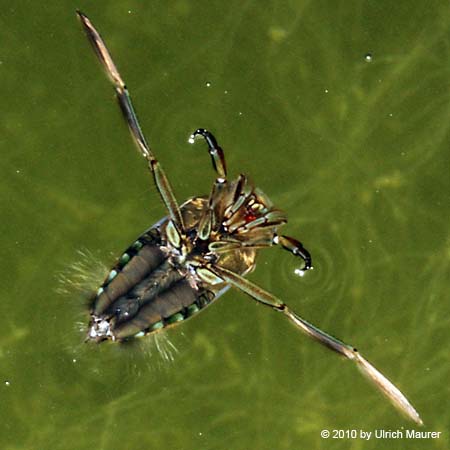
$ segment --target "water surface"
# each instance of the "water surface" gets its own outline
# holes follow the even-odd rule
[[[130,449],[207,450],[448,448],[449,404],[450,179],[449,134],[450,112],[450,13],[447,2],[291,1],[286,2],[152,1],[93,2],[67,0],[43,5],[36,2],[2,3],[0,22],[0,75],[2,86],[0,189],[1,220],[0,383],[0,449]],[[86,323],[85,296],[69,283],[59,284],[60,277],[78,281],[76,268],[87,268],[89,289],[102,281],[102,271],[132,240],[165,214],[143,161],[134,149],[107,82],[95,60],[74,14],[76,7],[87,13],[103,34],[132,93],[145,132],[172,181],[179,200],[208,192],[214,175],[204,146],[187,144],[188,135],[199,125],[212,130],[225,150],[230,174],[247,173],[291,218],[284,232],[301,240],[313,255],[314,269],[301,279],[295,273],[299,262],[277,248],[265,252],[251,278],[284,299],[304,317],[354,345],[405,392],[422,415],[428,430],[444,432],[438,440],[321,439],[320,430],[404,430],[412,427],[360,375],[352,365],[307,339],[281,317],[232,290],[200,316],[166,333],[167,341],[150,342],[143,348],[84,344],[80,323]]]

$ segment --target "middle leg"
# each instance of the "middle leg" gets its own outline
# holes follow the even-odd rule
[[[312,259],[310,254],[303,244],[294,238],[282,235],[275,235],[273,241],[274,244],[282,245],[280,246],[284,249],[287,250],[295,256],[299,257],[303,260],[304,264],[303,271],[312,269]]]
[[[192,144],[197,136],[202,136],[205,140],[208,146],[208,150],[212,160],[213,166],[217,174],[216,183],[222,184],[227,181],[226,165],[224,155],[222,148],[218,145],[217,141],[214,136],[210,132],[202,128],[198,128],[190,137],[189,142]]]
[[[218,144],[216,139],[210,132],[202,128],[198,128],[190,137],[189,142],[192,144],[197,136],[202,136],[205,140],[208,146],[208,150],[212,160],[213,166],[217,175],[209,196],[208,208],[203,215],[199,223],[198,232],[200,239],[205,240],[209,239],[211,232],[216,226],[216,220],[214,212],[215,211],[216,203],[221,197],[220,192],[223,190],[227,183],[226,163],[223,150]]]

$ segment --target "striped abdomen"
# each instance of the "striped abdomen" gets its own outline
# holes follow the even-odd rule
[[[191,286],[185,276],[170,265],[165,253],[161,249],[161,242],[159,230],[155,227],[143,234],[133,245],[129,247],[109,274],[93,301],[91,313],[91,322],[89,332],[89,338],[96,340],[110,339],[121,340],[134,336],[140,336],[165,327],[183,320],[191,316],[211,302],[214,298],[214,293],[204,290],[198,290]]]

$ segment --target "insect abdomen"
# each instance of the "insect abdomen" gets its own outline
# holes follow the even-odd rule
[[[140,333],[146,334],[164,327],[181,321],[189,317],[200,309],[196,302],[199,297],[198,292],[193,289],[185,279],[176,282],[166,287],[166,289],[153,297],[140,307],[137,313],[132,319],[123,321],[114,329],[114,334],[117,339],[122,339],[136,335]]]
[[[115,266],[110,272],[93,301],[92,314],[98,316],[107,312],[114,304],[119,297],[124,296],[148,275],[161,265],[165,259],[165,256],[159,247],[160,243],[159,233],[155,229],[151,229],[140,237],[137,241],[124,252]]]
[[[214,294],[208,291],[195,289],[178,270],[171,266],[165,254],[160,248],[161,244],[158,230],[154,228],[142,236],[122,255],[117,265],[113,268],[93,301],[91,325],[89,335],[92,339],[100,340],[108,338],[122,340],[130,337],[143,335],[160,329],[188,318],[210,303],[214,298]]]

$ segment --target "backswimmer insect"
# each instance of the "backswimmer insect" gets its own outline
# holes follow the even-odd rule
[[[143,135],[126,86],[119,73],[103,40],[87,16],[77,10],[78,16],[99,60],[113,84],[119,104],[134,141],[147,162],[156,187],[169,214],[144,232],[120,257],[93,298],[87,339],[99,342],[104,340],[121,341],[157,332],[167,327],[176,325],[196,314],[218,298],[230,287],[240,290],[261,304],[281,313],[302,332],[321,344],[354,362],[361,372],[383,392],[395,407],[420,426],[423,422],[418,413],[403,394],[353,347],[326,333],[302,318],[281,300],[243,277],[255,267],[256,254],[259,249],[278,245],[303,261],[303,270],[311,269],[311,256],[300,242],[290,237],[278,234],[279,227],[287,222],[286,215],[272,205],[268,197],[252,184],[245,175],[239,175],[236,180],[228,181],[224,153],[211,132],[200,128],[193,133],[190,140],[200,137],[205,140],[216,172],[216,178],[209,195],[190,198],[179,206],[166,175]]]

